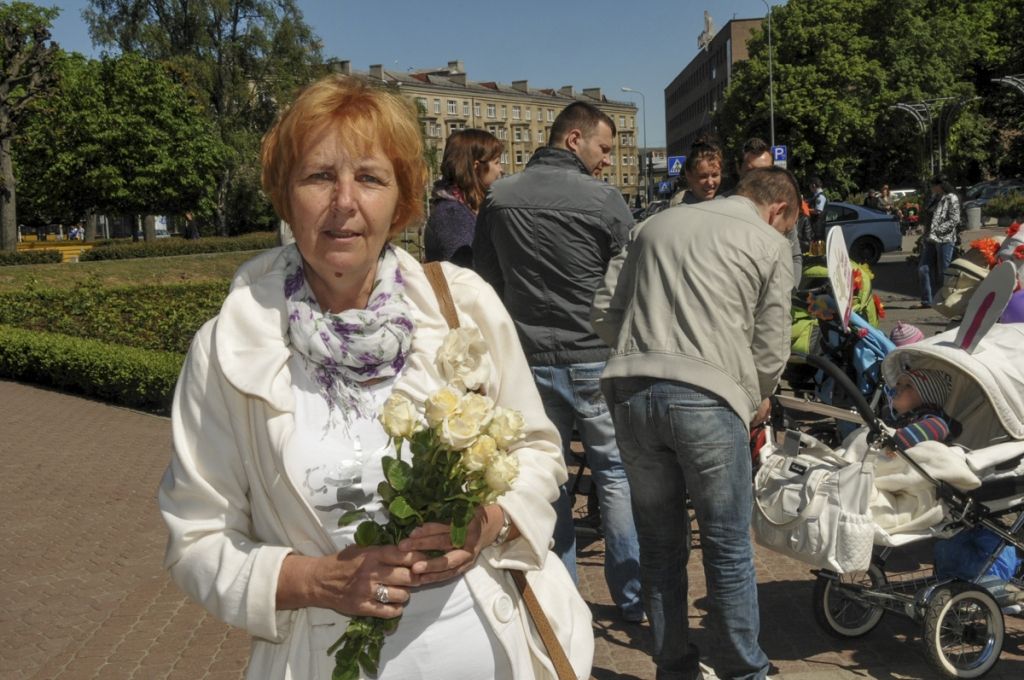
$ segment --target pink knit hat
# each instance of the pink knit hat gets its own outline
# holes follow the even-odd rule
[[[918,342],[925,338],[923,332],[915,326],[900,321],[893,329],[890,334],[890,340],[898,347],[900,347]]]

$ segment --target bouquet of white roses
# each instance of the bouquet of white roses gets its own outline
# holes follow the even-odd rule
[[[385,479],[377,488],[390,517],[385,525],[367,519],[358,526],[354,537],[358,545],[395,545],[423,523],[434,522],[450,524],[452,546],[462,547],[478,507],[494,500],[510,488],[518,473],[518,460],[507,449],[523,437],[523,418],[519,412],[499,407],[481,391],[489,375],[490,366],[482,336],[476,328],[458,328],[450,331],[437,354],[436,365],[446,385],[429,396],[420,407],[398,391],[387,399],[380,417],[386,431],[394,440],[398,458],[385,456],[382,462]],[[341,638],[327,651],[336,657],[332,680],[357,680],[360,668],[375,676],[385,635],[396,628],[401,618],[387,619],[359,616],[352,618]],[[365,511],[359,510],[344,514],[338,522],[343,525],[365,517]],[[411,461],[402,460],[402,443],[408,442]]]

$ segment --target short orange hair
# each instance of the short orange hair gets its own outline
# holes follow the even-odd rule
[[[309,140],[329,125],[341,131],[346,152],[354,156],[366,155],[377,148],[393,163],[399,194],[392,236],[408,225],[421,221],[423,217],[423,194],[427,179],[420,128],[415,107],[403,97],[354,77],[331,75],[314,82],[302,90],[292,104],[282,111],[274,125],[263,138],[261,152],[261,182],[278,215],[287,222],[291,222],[290,202],[292,172],[300,162]]]

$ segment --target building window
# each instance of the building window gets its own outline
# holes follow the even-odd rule
[[[473,107],[474,114],[473,115],[478,118],[481,116],[481,106],[479,102],[474,102]]]
[[[509,164],[509,157],[507,152],[502,152],[501,157],[501,163],[505,165]]]
[[[634,129],[635,127],[635,117],[631,116],[630,115],[629,121],[629,125],[630,129]]]
[[[434,113],[436,114],[440,114],[441,112],[441,100],[436,98],[434,100]]]
[[[504,120],[507,119],[507,109],[506,105],[500,105],[500,118]]]
[[[456,115],[458,111],[458,104],[456,100],[447,100],[447,111],[449,115]]]
[[[420,97],[416,98],[417,105],[417,109],[423,113],[423,114],[427,113],[428,109],[428,103],[426,98]]]
[[[496,108],[495,104],[487,104],[487,118],[496,118]]]
[[[621,128],[625,128],[625,117],[621,115],[619,117],[619,127]]]
[[[528,106],[525,110],[525,120],[527,121],[531,121],[532,119],[532,111]]]
[[[554,113],[553,109],[548,109],[547,112],[547,122],[553,122],[554,120]]]
[[[470,114],[470,106],[469,102],[464,101],[462,109],[463,109],[463,116],[468,117]]]
[[[522,150],[515,150],[515,165],[522,165],[523,163],[524,154]]]
[[[529,142],[531,141],[530,134],[530,130],[528,129],[524,129],[522,135],[523,133],[523,141],[525,142]]]
[[[512,120],[519,120],[521,115],[521,107],[517,106],[512,106]]]
[[[543,129],[537,132],[537,142],[540,143],[544,143],[544,138],[545,132]]]
[[[616,157],[614,153],[610,154],[609,155],[609,160],[611,165],[615,165],[616,161]]]
[[[513,133],[514,135],[514,140],[515,142],[519,142],[523,141],[522,138],[522,133],[521,129],[517,128],[515,128]]]

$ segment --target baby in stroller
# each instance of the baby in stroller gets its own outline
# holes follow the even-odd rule
[[[937,441],[949,444],[960,434],[961,428],[960,424],[948,416],[942,408],[949,396],[952,386],[952,379],[949,374],[938,370],[915,369],[906,371],[897,379],[892,400],[892,409],[897,414],[896,431],[893,437],[897,446],[904,451],[925,441]],[[890,458],[897,454],[888,452]]]

